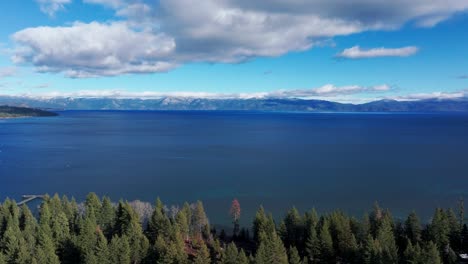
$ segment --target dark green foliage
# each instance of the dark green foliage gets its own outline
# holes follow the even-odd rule
[[[405,234],[408,239],[414,244],[419,243],[421,239],[421,224],[419,219],[414,211],[410,213],[410,214],[405,222]]]
[[[44,263],[130,264],[162,263],[166,264],[211,263],[236,264],[258,263],[277,264],[365,263],[372,264],[409,263],[416,264],[455,264],[468,243],[468,229],[452,210],[437,209],[428,225],[423,225],[414,211],[402,222],[394,220],[389,211],[381,208],[376,203],[370,215],[358,220],[338,211],[320,216],[313,210],[301,215],[295,207],[288,211],[280,224],[276,225],[271,214],[267,214],[262,207],[257,211],[253,224],[254,240],[250,240],[247,228],[243,228],[234,239],[221,232],[212,231],[202,203],[186,204],[179,210],[176,206],[170,212],[158,198],[153,212],[144,228],[137,213],[128,202],[121,201],[115,207],[109,198],[100,199],[96,194],[90,194],[81,208],[73,199],[56,195],[52,197],[46,196],[39,210],[37,219],[27,206],[18,207],[14,201],[7,199],[0,207],[0,264],[40,264]]]
[[[238,250],[235,244],[233,243],[231,243],[227,246],[226,251],[223,260],[223,264],[236,264],[238,260]]]
[[[294,247],[290,247],[289,250],[289,263],[292,264],[302,264],[302,262],[298,252],[296,248]]]
[[[120,236],[114,236],[111,241],[110,245],[109,246],[109,257],[110,263],[117,264],[127,264],[131,262],[130,257],[130,246],[128,240],[126,236],[118,237]]]
[[[208,249],[205,243],[202,243],[202,244],[199,250],[198,251],[193,263],[196,264],[210,264],[211,262],[210,254]]]

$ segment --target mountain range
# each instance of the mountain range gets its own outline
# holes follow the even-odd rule
[[[99,98],[75,98],[67,97],[42,99],[44,98],[19,97],[0,96],[0,105],[5,105],[38,108],[52,110],[234,110],[257,111],[296,111],[319,112],[468,112],[468,99],[464,98],[454,99],[429,99],[414,101],[381,100],[360,104],[341,103],[322,100],[290,99],[260,99],[256,98],[246,99],[214,99],[198,98],[176,97],[166,97],[155,99],[133,99]]]

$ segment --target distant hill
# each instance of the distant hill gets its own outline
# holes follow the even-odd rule
[[[350,104],[321,100],[287,99],[215,99],[172,97],[167,97],[156,99],[126,99],[104,98],[67,98],[35,99],[24,97],[5,97],[0,97],[0,104],[4,104],[22,106],[60,110],[238,110],[261,111],[296,111],[319,112],[468,112],[468,99],[432,99],[413,101],[382,100],[361,104]]]
[[[23,107],[1,106],[0,107],[0,118],[4,118],[25,117],[39,117],[52,116],[56,116],[57,114],[52,112],[36,109]]]

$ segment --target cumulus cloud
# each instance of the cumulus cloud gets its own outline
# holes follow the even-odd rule
[[[133,31],[126,23],[118,22],[101,24],[96,22],[88,24],[77,22],[67,27],[45,27],[29,28],[15,33],[12,38],[19,45],[16,49],[12,60],[17,63],[32,63],[39,72],[64,72],[66,76],[77,78],[84,77],[111,76],[129,73],[142,73],[165,72],[177,65],[169,59],[169,55],[174,51],[176,45],[173,39],[162,33],[156,34],[145,31]]]
[[[16,75],[17,71],[18,70],[14,67],[0,67],[0,78],[6,77],[10,77]]]
[[[36,0],[38,3],[42,12],[52,17],[56,14],[55,13],[59,11],[64,9],[65,4],[69,4],[73,1],[71,0]]]
[[[384,47],[368,49],[362,49],[358,45],[344,50],[336,56],[338,57],[350,59],[376,58],[379,57],[407,57],[413,55],[417,53],[419,49],[417,47],[411,46],[399,48],[384,48]]]
[[[185,63],[196,62],[223,63],[238,63],[257,57],[266,57],[279,56],[294,51],[301,51],[322,45],[335,36],[341,36],[373,30],[394,30],[407,23],[413,23],[418,26],[433,26],[459,12],[468,10],[468,2],[456,0],[397,0],[393,1],[381,0],[273,0],[269,1],[257,0],[210,0],[198,1],[196,5],[190,0],[166,0],[154,1],[132,0],[83,0],[88,3],[99,4],[115,9],[116,17],[125,21],[108,24],[92,23],[88,24],[78,23],[68,27],[30,28],[15,34],[13,38],[19,45],[16,50],[16,57],[20,61],[34,64],[40,72],[62,72],[73,77],[105,76],[132,73],[160,72]],[[155,58],[153,53],[140,52],[135,56],[118,56],[117,62],[108,54],[115,53],[122,55],[119,45],[107,45],[111,43],[128,42],[126,34],[106,34],[106,38],[100,37],[92,29],[106,28],[113,29],[115,23],[125,27],[124,32],[132,36],[139,36],[131,49],[170,46],[171,52]],[[369,56],[376,53],[385,56],[414,53],[418,50],[414,47],[406,47],[401,49],[361,50],[357,46],[346,53],[357,53],[361,56]],[[46,44],[66,51],[45,60],[50,50],[44,46],[44,31],[51,38]],[[77,50],[71,48],[85,38],[88,49],[85,53],[79,46]],[[75,62],[91,60],[91,67]],[[93,49],[104,45],[107,49]],[[97,55],[98,50],[106,55]],[[90,31],[80,31],[87,27]],[[73,33],[79,31],[85,35]],[[63,48],[58,44],[67,44]]]

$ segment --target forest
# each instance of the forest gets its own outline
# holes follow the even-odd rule
[[[370,212],[361,218],[350,216],[339,210],[320,215],[313,209],[302,214],[293,207],[281,218],[275,218],[260,206],[249,228],[240,228],[241,207],[238,200],[234,199],[230,208],[225,209],[232,217],[233,228],[228,232],[211,228],[202,202],[168,208],[158,198],[153,206],[145,206],[141,203],[122,201],[114,203],[107,197],[100,198],[92,192],[82,204],[65,196],[46,196],[38,209],[31,210],[25,203],[19,207],[15,201],[7,199],[0,205],[0,264],[59,263],[115,264],[162,263],[192,263],[201,264],[210,263],[239,264],[258,263],[284,264],[341,263],[414,263],[418,264],[463,263],[462,255],[468,248],[468,231],[464,219],[463,202],[457,210],[436,208],[430,221],[423,223],[413,211],[406,219],[398,220],[391,215],[390,211],[382,208],[376,203]]]

